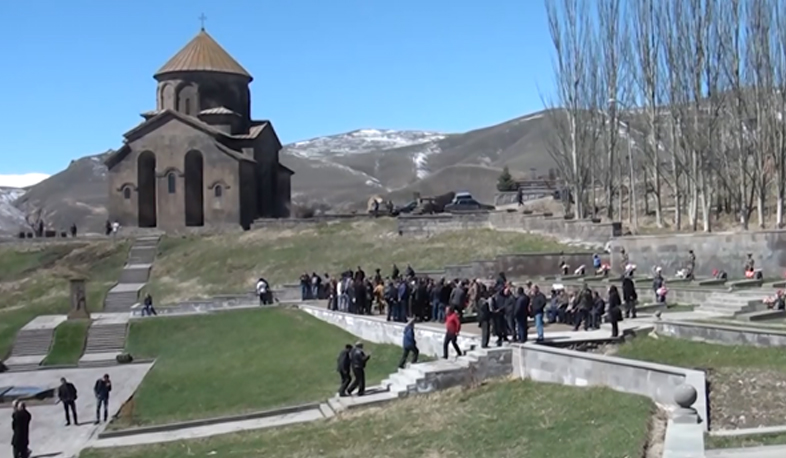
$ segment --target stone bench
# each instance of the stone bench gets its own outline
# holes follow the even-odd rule
[[[728,283],[728,286],[733,289],[752,288],[757,288],[763,285],[763,279],[742,279],[734,281]]]
[[[764,286],[774,288],[786,288],[786,280],[782,280],[780,281],[776,281],[763,285]]]
[[[786,318],[786,310],[763,310],[765,311],[760,311],[738,315],[736,318],[741,320],[748,321],[762,321],[780,319]]]
[[[727,279],[715,278],[707,278],[709,279],[705,279],[699,280],[695,283],[700,286],[714,286],[723,285],[728,281]]]

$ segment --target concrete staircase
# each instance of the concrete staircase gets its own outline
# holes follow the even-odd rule
[[[364,396],[334,397],[328,400],[328,406],[335,413],[364,406],[375,405],[412,395],[423,394],[455,387],[477,383],[488,378],[507,376],[512,372],[512,349],[508,347],[498,347],[496,348],[463,350],[464,355],[454,359],[443,359],[410,365],[391,374],[377,386],[368,387]]]
[[[731,316],[749,313],[761,310],[765,308],[763,300],[768,294],[758,291],[721,292],[719,291],[711,294],[703,304],[699,306],[697,310]]]
[[[129,251],[127,263],[121,273],[118,283],[110,290],[105,299],[104,311],[110,313],[121,313],[130,312],[132,307],[139,301],[139,291],[146,285],[157,251],[157,246],[160,236],[137,237]]]
[[[127,333],[127,322],[120,324],[105,324],[101,325],[93,324],[89,329],[84,354],[98,353],[115,353],[122,352],[125,346],[125,341]]]
[[[17,334],[10,355],[9,359],[6,363],[9,370],[17,371],[32,370],[36,369],[39,365],[41,360],[48,354],[53,341],[54,333],[54,329],[37,329],[33,330],[20,330]],[[15,359],[30,359],[30,362],[24,362],[16,364],[10,362]],[[36,358],[39,361],[35,362]]]

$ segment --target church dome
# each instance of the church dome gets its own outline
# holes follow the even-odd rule
[[[155,73],[154,78],[170,73],[195,72],[216,72],[243,76],[251,80],[252,76],[226,51],[203,29],[195,37]]]

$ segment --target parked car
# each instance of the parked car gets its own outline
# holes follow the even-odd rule
[[[405,214],[412,213],[413,210],[417,207],[418,203],[416,200],[414,200],[403,206],[398,206],[394,208],[393,215],[395,216],[399,214]]]
[[[485,211],[495,210],[495,206],[480,203],[473,198],[467,193],[457,193],[457,194],[452,203],[445,206],[445,212]]]

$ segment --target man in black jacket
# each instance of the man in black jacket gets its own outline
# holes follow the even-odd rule
[[[517,332],[515,341],[522,343],[527,341],[527,318],[529,314],[530,298],[525,292],[523,287],[519,287],[517,290],[517,296],[515,301],[514,310],[515,327]]]
[[[509,342],[507,334],[507,327],[505,317],[505,305],[509,297],[509,293],[506,287],[494,294],[491,300],[491,305],[492,321],[495,334],[497,337],[497,347],[502,346],[502,342]]]
[[[75,403],[77,399],[77,391],[74,385],[66,380],[65,378],[61,378],[61,383],[58,389],[58,399],[63,405],[65,412],[66,422],[66,426],[71,425],[71,414],[72,414],[75,425],[79,425]]]
[[[478,315],[478,323],[481,330],[481,348],[488,348],[490,337],[492,315],[489,303],[492,299],[490,298],[479,298]]]
[[[13,434],[11,442],[14,458],[26,458],[30,455],[28,454],[29,444],[29,428],[32,417],[27,410],[24,402],[15,401],[13,405],[12,422],[12,428]]]
[[[636,308],[637,294],[633,280],[626,276],[622,281],[623,299],[625,310],[625,318],[636,318]]]
[[[368,355],[363,351],[363,342],[357,342],[354,348],[350,353],[351,367],[354,379],[347,389],[347,393],[350,394],[357,388],[359,397],[365,395],[365,369],[367,362],[371,356],[369,353]]]
[[[592,292],[586,284],[585,284],[579,295],[576,313],[574,320],[574,331],[578,331],[579,327],[583,322],[583,328],[585,331],[589,330],[589,313],[594,303]]]
[[[108,405],[109,397],[112,387],[112,386],[108,373],[103,376],[104,377],[97,380],[94,386],[94,392],[97,401],[96,406],[96,419],[95,424],[100,424],[100,416],[101,408],[103,405],[103,418],[105,423],[108,419]]]
[[[350,354],[352,350],[352,344],[346,344],[344,348],[340,353],[337,360],[337,371],[339,372],[341,379],[340,387],[338,392],[339,396],[344,397],[348,396],[347,389],[351,381],[350,371],[351,367],[351,361]]]

